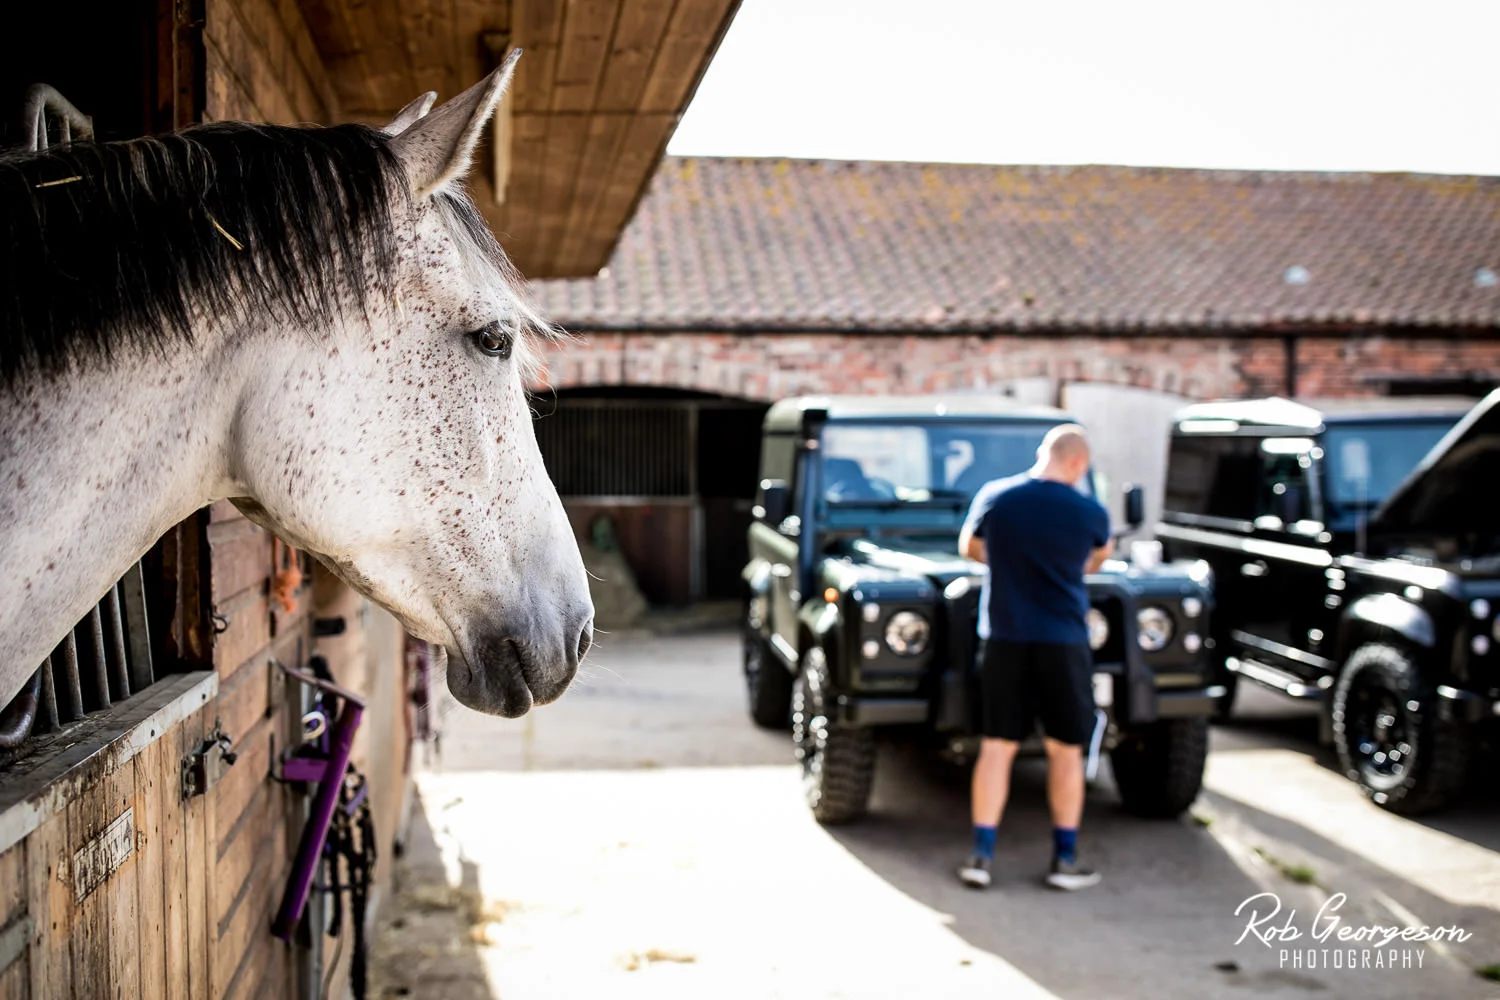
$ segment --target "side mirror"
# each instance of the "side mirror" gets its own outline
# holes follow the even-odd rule
[[[1139,528],[1145,519],[1144,494],[1143,488],[1137,484],[1128,484],[1124,491],[1124,516],[1129,528],[1133,530]]]
[[[778,525],[790,514],[790,497],[787,483],[783,480],[767,479],[761,481],[758,502],[752,512],[755,517],[773,526]]]

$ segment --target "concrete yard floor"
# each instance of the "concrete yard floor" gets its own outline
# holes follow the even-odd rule
[[[454,707],[443,717],[441,751],[424,765],[395,895],[383,908],[370,994],[439,1000],[633,998],[832,998],[1119,997],[1494,997],[1500,987],[1475,971],[1500,961],[1500,803],[1490,797],[1420,823],[1395,817],[1368,804],[1317,745],[1313,712],[1260,692],[1244,692],[1238,720],[1215,730],[1206,791],[1189,816],[1170,822],[1141,821],[1121,813],[1106,769],[1090,794],[1081,847],[1106,876],[1100,887],[1074,895],[1050,892],[1038,880],[1050,850],[1041,760],[1022,760],[1001,834],[996,887],[982,894],[960,888],[952,873],[968,846],[966,775],[911,747],[883,748],[870,818],[853,826],[823,829],[807,815],[787,735],[756,730],[746,716],[734,633],[604,638],[579,681],[559,703],[508,722]],[[1384,950],[1421,968],[1325,968],[1337,939],[1317,940],[1336,914],[1344,926],[1457,925],[1470,935],[1462,942],[1390,945]],[[1276,894],[1283,914],[1262,927],[1291,925],[1302,937],[1268,946],[1244,935],[1253,894]],[[1317,969],[1295,964],[1291,951],[1324,948]]]

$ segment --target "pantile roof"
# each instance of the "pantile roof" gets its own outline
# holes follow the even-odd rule
[[[1397,174],[1292,173],[1082,166],[1056,167],[750,159],[666,158],[604,271],[596,278],[537,282],[535,288],[544,310],[569,329],[860,331],[1175,332],[1364,327],[1500,330],[1500,178]]]

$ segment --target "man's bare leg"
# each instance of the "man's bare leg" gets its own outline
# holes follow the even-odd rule
[[[986,888],[990,883],[990,866],[995,850],[996,830],[1008,799],[1012,767],[1018,748],[1016,741],[986,738],[981,741],[980,753],[973,770],[971,797],[971,813],[973,821],[974,847],[969,861],[959,868],[959,879],[972,888]]]
[[[1097,873],[1078,864],[1076,854],[1077,831],[1082,817],[1085,795],[1083,749],[1080,745],[1066,744],[1048,738],[1045,743],[1048,760],[1048,798],[1053,823],[1054,859],[1047,881],[1052,887],[1068,890],[1083,888],[1096,884],[1100,879]]]
[[[971,798],[972,819],[975,826],[986,827],[998,827],[1008,798],[1013,764],[1019,744],[1008,740],[986,738],[981,741],[980,753],[973,770]]]
[[[1048,796],[1053,826],[1057,828],[1075,829],[1080,825],[1085,797],[1084,766],[1082,747],[1046,739],[1045,744],[1048,761]]]

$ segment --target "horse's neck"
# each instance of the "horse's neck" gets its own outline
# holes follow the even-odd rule
[[[0,387],[0,521],[5,539],[0,549],[0,705],[7,701],[72,625],[163,532],[223,490],[227,472],[223,453],[228,423],[224,394],[194,352],[180,351],[172,359],[93,366],[54,379],[28,379],[9,392]]]

